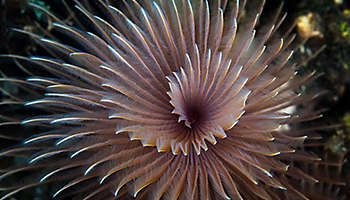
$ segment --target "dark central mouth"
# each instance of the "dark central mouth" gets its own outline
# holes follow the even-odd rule
[[[193,129],[197,128],[200,124],[201,124],[207,119],[207,115],[205,111],[205,107],[199,104],[197,105],[190,105],[185,108],[185,115],[187,119],[185,121],[185,125],[190,128]]]

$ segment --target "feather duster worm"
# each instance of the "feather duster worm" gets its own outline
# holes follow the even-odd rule
[[[308,173],[308,176],[298,176],[291,177],[289,181],[300,194],[302,194],[304,199],[321,200],[331,200],[335,199],[340,200],[345,200],[347,197],[340,192],[345,183],[342,177],[343,155],[339,155],[332,153],[327,152],[324,156],[323,160],[324,161],[310,164],[302,163],[296,163],[292,164],[300,166],[301,170]],[[289,191],[283,191],[279,196],[285,196],[284,199],[293,200],[300,199],[300,197],[289,193]]]
[[[315,162],[321,159],[305,152],[299,148],[307,137],[287,125],[316,118],[318,113],[303,115],[287,112],[286,108],[310,101],[318,95],[303,96],[293,91],[314,75],[296,76],[295,65],[289,60],[294,51],[290,46],[295,37],[288,31],[280,35],[279,28],[285,18],[278,9],[268,23],[255,30],[265,1],[231,1],[187,0],[125,1],[125,9],[121,11],[106,2],[99,0],[99,4],[103,9],[106,20],[94,15],[76,0],[76,7],[91,24],[93,31],[87,32],[70,26],[48,11],[36,5],[32,5],[54,20],[53,27],[76,45],[39,36],[23,30],[14,30],[30,36],[50,53],[52,57],[8,55],[3,56],[31,63],[46,71],[46,76],[34,75],[24,80],[5,77],[1,81],[16,85],[22,90],[28,92],[33,99],[22,104],[27,109],[40,113],[25,119],[4,121],[2,126],[18,124],[27,130],[34,126],[43,133],[34,134],[18,146],[3,150],[0,155],[4,157],[22,157],[29,158],[28,162],[3,169],[0,178],[3,185],[1,200],[9,198],[27,189],[47,185],[57,185],[52,198],[74,197],[81,199],[284,199],[270,191],[274,188],[279,191],[288,191],[299,197],[307,199],[284,178],[287,173],[302,177],[307,174],[289,168],[290,161],[298,160]],[[3,89],[7,97],[2,104],[21,104],[27,97],[18,97]],[[10,178],[19,176],[22,180],[12,184]]]

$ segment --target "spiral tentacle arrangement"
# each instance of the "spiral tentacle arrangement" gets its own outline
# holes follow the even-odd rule
[[[290,165],[291,160],[317,162],[319,158],[300,149],[308,135],[295,129],[290,124],[315,118],[318,114],[300,115],[287,109],[315,98],[318,94],[306,96],[293,91],[314,75],[297,76],[295,70],[296,65],[290,60],[294,49],[290,47],[295,36],[289,32],[280,32],[280,27],[286,16],[280,14],[280,8],[263,24],[259,21],[265,1],[189,0],[125,0],[123,10],[98,0],[105,17],[93,15],[83,4],[76,0],[76,7],[89,23],[93,31],[87,32],[69,25],[42,7],[31,5],[53,19],[53,28],[76,45],[21,30],[14,30],[28,35],[50,53],[51,57],[8,55],[3,56],[30,63],[46,71],[47,76],[33,75],[24,80],[6,77],[1,80],[20,86],[35,97],[26,102],[8,93],[7,103],[23,104],[26,109],[40,110],[42,114],[11,122],[23,127],[39,127],[42,132],[33,134],[20,145],[2,151],[0,155],[7,157],[25,156],[29,162],[2,170],[0,182],[4,184],[9,179],[17,174],[26,173],[24,180],[1,188],[3,200],[9,198],[24,190],[46,184],[62,183],[53,195],[53,199],[75,196],[85,200],[90,199],[236,199],[284,199],[283,195],[279,196],[273,191],[288,191],[300,198],[306,198],[288,182],[288,176],[310,177]]]

